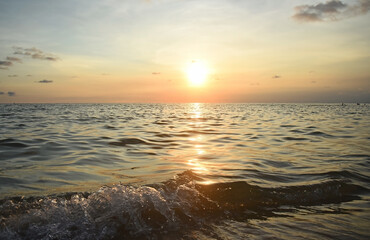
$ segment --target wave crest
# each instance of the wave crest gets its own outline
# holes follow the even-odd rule
[[[138,238],[146,238],[150,237],[184,233],[190,229],[203,226],[208,222],[216,221],[224,219],[238,219],[259,218],[272,215],[279,206],[286,205],[298,206],[303,205],[318,205],[326,203],[335,203],[359,198],[356,194],[365,189],[344,181],[333,181],[312,185],[277,188],[263,188],[243,182],[220,183],[208,185],[197,184],[195,180],[201,180],[199,176],[189,170],[163,183],[144,186],[132,186],[120,184],[101,187],[98,191],[91,193],[71,193],[55,196],[22,198],[22,197],[0,200],[0,212],[1,222],[0,239],[38,239],[42,238],[73,239]]]

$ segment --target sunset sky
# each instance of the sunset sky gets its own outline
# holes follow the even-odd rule
[[[310,0],[100,0],[65,0],[61,1],[39,0],[0,0],[0,102],[48,102],[52,103],[87,102],[299,102],[370,102],[370,0],[344,0],[340,1]],[[192,84],[189,80],[189,66],[201,62],[206,78],[203,84]]]

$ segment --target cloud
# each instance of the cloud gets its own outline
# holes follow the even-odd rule
[[[14,51],[13,54],[27,56],[33,57],[31,58],[36,59],[51,61],[55,61],[60,60],[60,58],[52,54],[44,52],[41,50],[34,47],[30,48],[14,47],[13,46]]]
[[[8,77],[18,77],[18,75],[8,75]]]
[[[15,57],[11,57],[7,56],[6,60],[8,61],[21,63],[23,61],[19,58]]]
[[[0,90],[0,95],[5,95],[6,94],[11,97],[16,95],[15,92],[10,91],[6,93],[1,91]]]
[[[51,83],[54,81],[52,80],[47,80],[46,79],[38,81],[38,83]]]
[[[162,73],[159,72],[152,72],[153,75],[158,75]]]
[[[315,5],[300,5],[295,7],[296,13],[292,16],[294,20],[301,22],[317,22],[334,21],[341,20],[347,18],[365,14],[370,10],[370,0],[358,0],[357,3],[350,5],[343,2],[339,0],[330,0],[323,3],[319,3]]]
[[[276,79],[281,78],[281,76],[279,75],[275,75],[271,78]]]
[[[29,77],[33,76],[30,74],[25,75],[28,77]]]
[[[13,62],[17,62],[21,63],[22,62],[20,58],[12,57],[7,56],[6,60],[4,61],[0,61],[0,69],[8,69],[8,67],[13,66]]]
[[[7,68],[11,66],[14,64],[10,61],[0,61],[0,69],[9,69]]]

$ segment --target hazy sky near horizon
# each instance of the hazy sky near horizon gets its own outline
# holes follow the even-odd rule
[[[370,0],[247,0],[78,0],[51,1],[47,0],[0,0],[0,103],[11,102],[370,102]],[[186,66],[194,60],[204,62],[208,67],[208,75],[205,84],[199,87],[191,86],[186,75]]]

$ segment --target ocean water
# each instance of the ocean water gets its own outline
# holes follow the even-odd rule
[[[0,104],[0,239],[370,239],[370,105],[341,104]]]

